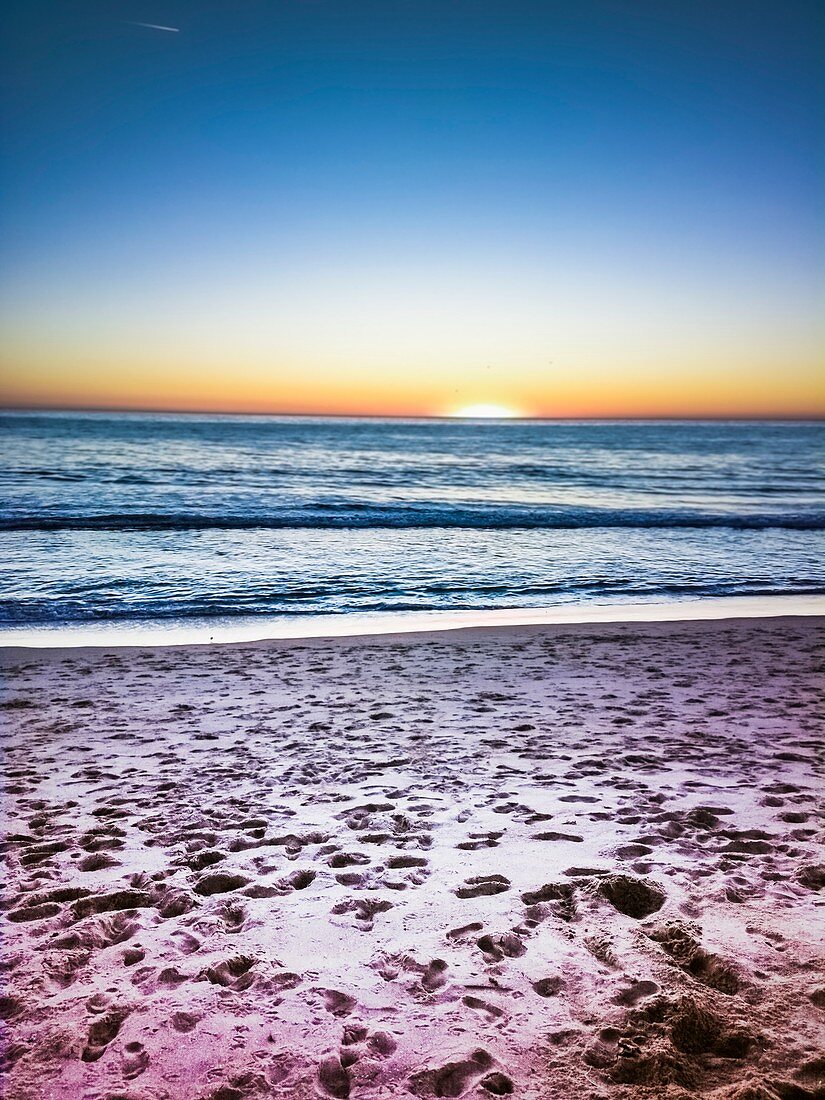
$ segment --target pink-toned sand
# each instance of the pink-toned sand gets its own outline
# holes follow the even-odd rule
[[[7,889],[3,924],[7,1098],[247,1099],[522,1096],[526,1100],[697,1096],[768,1100],[824,1096],[823,859],[821,848],[822,731],[816,658],[821,618],[551,627],[151,650],[5,651],[3,728],[7,759]]]

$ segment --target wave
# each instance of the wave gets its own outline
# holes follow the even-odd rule
[[[0,530],[8,532],[108,531],[119,532],[168,531],[380,529],[571,530],[586,528],[720,529],[749,530],[784,529],[806,531],[825,531],[825,512],[783,512],[731,513],[710,511],[572,508],[535,506],[399,505],[378,506],[349,503],[343,505],[322,503],[302,508],[286,509],[274,514],[223,514],[163,512],[35,515],[27,514],[0,516]]]
[[[295,620],[323,615],[375,614],[380,613],[486,610],[598,604],[606,600],[673,601],[728,597],[812,596],[825,594],[825,586],[812,580],[796,584],[771,584],[759,581],[739,582],[622,584],[618,579],[614,584],[485,586],[459,586],[454,589],[422,587],[414,597],[408,592],[389,593],[365,590],[355,606],[341,599],[315,599],[307,592],[304,605],[297,605],[286,595],[271,594],[268,598],[220,598],[216,595],[197,598],[145,598],[132,605],[127,598],[112,601],[111,593],[91,592],[83,600],[22,600],[0,598],[0,624],[1,628],[92,623],[183,623],[201,620],[247,620],[277,617]]]

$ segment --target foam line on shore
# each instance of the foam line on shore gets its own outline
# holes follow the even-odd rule
[[[484,628],[576,624],[691,621],[798,616],[825,616],[825,595],[807,595],[726,597],[646,603],[580,604],[554,607],[451,611],[393,612],[366,614],[321,615],[292,618],[196,620],[184,623],[104,623],[0,629],[0,648],[99,648],[179,646],[328,638],[354,638],[366,636],[429,633]]]

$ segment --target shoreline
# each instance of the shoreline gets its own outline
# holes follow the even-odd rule
[[[29,650],[167,648],[287,641],[371,638],[402,635],[447,634],[455,632],[552,625],[586,625],[636,623],[710,622],[723,620],[825,616],[825,595],[806,594],[785,596],[739,596],[632,603],[602,603],[567,605],[553,607],[447,611],[349,613],[291,618],[193,620],[185,625],[153,623],[70,624],[0,628],[0,651]]]

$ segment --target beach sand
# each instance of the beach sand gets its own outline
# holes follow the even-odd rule
[[[820,693],[822,618],[543,626],[415,635],[158,649],[4,651],[8,871],[3,925],[7,1098],[351,1098],[516,1096],[533,1100],[703,1096],[758,1100],[825,1096],[823,939],[822,768]]]

